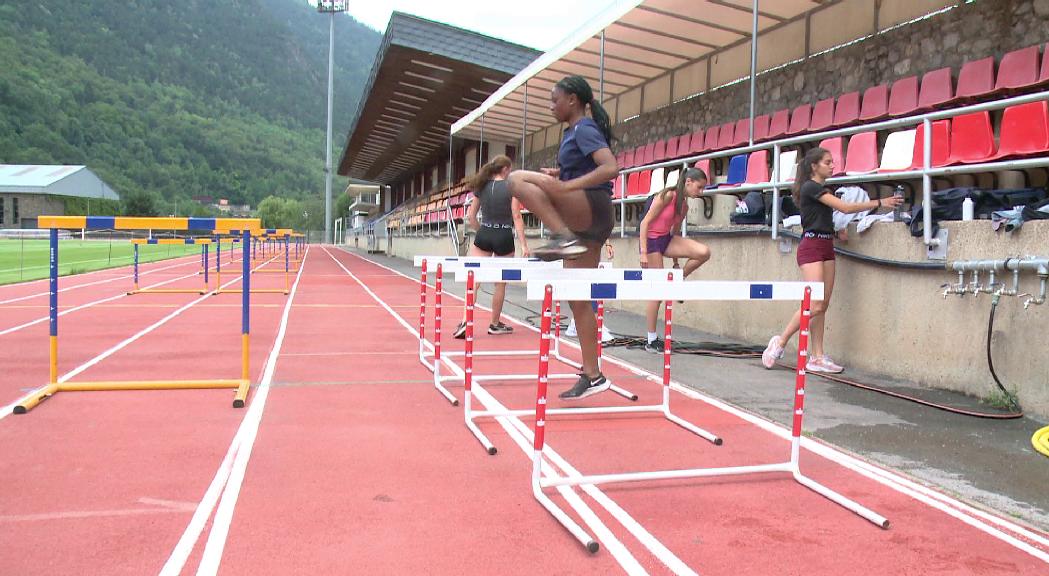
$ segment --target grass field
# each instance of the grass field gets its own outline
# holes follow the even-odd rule
[[[101,240],[70,240],[59,240],[59,274],[63,276],[82,273],[100,269],[129,265],[133,262],[133,246],[127,239]],[[49,241],[45,239],[1,239],[0,244],[0,284],[48,278],[49,270],[48,249]],[[139,263],[149,262],[193,254],[200,254],[200,245],[140,245]]]

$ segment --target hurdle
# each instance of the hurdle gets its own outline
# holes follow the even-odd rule
[[[452,257],[448,256],[416,256],[414,262],[421,270],[420,295],[419,354],[420,362],[434,373],[435,388],[454,406],[459,406],[459,400],[444,386],[443,381],[465,382],[464,378],[455,375],[441,376],[439,366],[448,361],[450,357],[464,356],[465,352],[443,352],[441,340],[443,281],[445,270],[461,273],[467,270],[492,269],[497,271],[509,266],[512,270],[529,269],[561,269],[561,261],[545,262],[535,258]],[[426,340],[425,331],[426,299],[428,265],[432,260],[437,262],[436,270],[434,308],[435,312],[434,343]],[[533,356],[537,350],[503,350],[472,353],[479,356]],[[522,374],[505,374],[487,377],[488,380],[531,380],[533,376]],[[555,358],[576,370],[582,365],[560,355],[559,348],[555,352]],[[617,386],[612,386],[613,391],[631,400],[636,400],[636,395]],[[576,380],[579,374],[554,374],[553,378]],[[433,362],[428,359],[430,355],[426,351],[427,343],[434,349]],[[505,274],[508,278],[513,272]],[[500,279],[495,281],[513,281]],[[495,454],[490,447],[489,452]]]
[[[210,291],[208,275],[209,261],[209,247],[212,241],[210,238],[200,238],[188,237],[186,238],[164,238],[132,239],[133,249],[133,289],[127,292],[127,295],[147,293],[195,293],[203,295]],[[201,253],[203,273],[203,287],[199,289],[185,289],[139,288],[139,245],[201,245]]]
[[[474,418],[532,415],[533,409],[516,409],[493,411],[472,411],[472,385],[483,381],[532,379],[535,375],[474,375],[474,358],[477,354],[473,349],[473,316],[477,282],[510,282],[527,283],[536,278],[545,279],[579,279],[581,270],[575,269],[520,268],[472,268],[456,270],[456,281],[466,281],[467,289],[466,305],[467,309],[466,348],[464,366],[464,401],[466,425],[490,455],[495,454],[497,450],[475,424]],[[672,422],[718,445],[721,440],[708,432],[696,427],[672,413],[667,395],[661,404],[649,405],[549,409],[548,413],[557,415],[620,413],[661,413]],[[631,269],[599,268],[582,271],[591,282],[620,282],[629,283],[649,281],[664,277],[668,280],[681,282],[683,278],[681,269]],[[582,369],[582,365],[561,356],[557,350],[560,337],[559,323],[555,323],[552,357],[576,369]],[[613,384],[610,390],[634,402],[638,399],[637,395]],[[548,374],[547,379],[563,378],[574,380],[579,374],[552,375]],[[599,299],[598,330],[600,335],[603,307],[603,301]],[[601,343],[598,339],[598,363],[601,364]],[[555,316],[560,316],[558,301]],[[533,350],[527,353],[533,355],[537,352]]]
[[[538,277],[527,283],[527,299],[543,301],[536,402],[534,413],[532,492],[537,501],[591,552],[596,552],[599,545],[543,492],[544,488],[652,480],[678,479],[779,472],[790,473],[797,482],[882,528],[888,528],[890,521],[875,512],[804,475],[800,469],[799,460],[805,390],[811,299],[823,300],[823,284],[818,282],[660,281],[636,282],[594,282],[580,276],[575,279],[546,279]],[[662,384],[664,400],[669,395],[671,378],[671,353],[673,304],[675,300],[780,301],[801,301],[801,323],[799,339],[798,366],[796,373],[791,445],[789,460],[781,463],[713,468],[702,468],[571,476],[554,475],[546,480],[542,476],[542,454],[545,443],[545,427],[547,415],[556,413],[547,409],[547,391],[551,329],[552,300],[555,294],[563,299],[665,300],[665,346]]]
[[[249,260],[245,258],[242,272],[245,289],[242,298],[242,334],[241,373],[238,379],[131,381],[58,382],[58,229],[107,229],[130,230],[155,229],[186,230],[212,230],[217,226],[243,228],[243,246],[247,246],[251,228],[260,226],[258,219],[230,219],[173,217],[169,218],[134,217],[68,216],[39,216],[38,227],[50,229],[49,262],[50,269],[49,292],[49,379],[48,384],[26,395],[14,405],[13,414],[25,414],[47,398],[64,391],[144,390],[236,388],[233,406],[239,408],[244,406],[250,385],[249,356],[250,322],[250,273]]]
[[[243,258],[248,262],[247,267],[251,273],[256,273],[256,259],[249,254],[254,248],[255,244],[253,239],[263,233],[264,229],[258,230],[246,230],[229,229],[213,231],[214,239],[221,244],[221,236],[237,234],[244,236],[241,240],[243,251]],[[285,275],[285,288],[251,288],[252,292],[257,294],[266,293],[282,294],[286,295],[290,293],[290,269],[287,249],[285,255],[285,267],[282,271]],[[244,288],[223,289],[221,282],[221,257],[217,257],[216,262],[216,289],[210,293],[214,296],[220,294],[240,294]],[[261,266],[272,261],[277,257],[273,257],[257,265]]]

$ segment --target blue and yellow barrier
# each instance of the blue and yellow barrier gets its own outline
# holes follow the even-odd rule
[[[67,216],[40,216],[37,222],[40,227],[50,229],[49,262],[49,380],[48,384],[28,394],[16,403],[13,410],[14,414],[24,414],[46,399],[62,391],[193,389],[210,388],[236,388],[233,407],[243,407],[250,387],[250,259],[248,253],[252,229],[260,228],[258,219],[135,218]],[[78,382],[58,382],[58,230],[67,228],[150,229],[205,229],[212,230],[237,226],[242,230],[241,243],[244,253],[243,263],[242,322],[242,351],[240,379]]]
[[[127,292],[128,295],[147,293],[162,293],[166,294],[189,293],[205,294],[210,291],[208,274],[209,262],[209,249],[213,239],[209,238],[185,237],[187,238],[148,238],[132,239],[133,249],[133,289]],[[171,288],[139,288],[139,245],[201,245],[201,258],[203,281],[203,287],[199,289]]]

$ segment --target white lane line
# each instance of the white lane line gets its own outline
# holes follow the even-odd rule
[[[680,558],[666,547],[634,518],[596,486],[581,486],[582,491],[594,498],[596,503],[614,516],[628,532],[636,537],[648,551],[674,573],[691,576],[696,573]],[[594,529],[595,535],[616,558],[627,574],[645,573],[640,563],[626,549],[614,534],[597,519],[596,526],[587,519],[587,515],[577,508],[587,525]],[[530,460],[533,451],[532,442],[532,430],[517,418],[504,417],[496,419]],[[549,444],[543,448],[543,455],[566,475],[582,475]],[[483,387],[478,386],[474,391],[474,396],[489,410],[507,410],[506,406],[502,405]],[[416,339],[420,334],[380,299],[358,280],[368,293],[386,307],[387,311],[401,322]],[[347,252],[351,255],[400,275],[418,284],[419,280],[402,274],[383,265]],[[446,358],[447,364],[462,378],[464,369]],[[571,490],[558,490],[567,497],[569,493],[577,497]],[[353,275],[339,262],[346,274]],[[542,471],[550,473],[549,467],[544,467]],[[460,299],[452,294],[444,293],[454,298]],[[594,514],[583,505],[585,511]],[[490,309],[479,305],[484,310]]]
[[[800,444],[807,450],[955,518],[1043,561],[1049,563],[1049,554],[1031,545],[976,519],[980,518],[1045,547],[1049,547],[1049,540],[1028,529],[914,482],[891,471],[843,453],[833,447],[803,436]],[[742,410],[713,397],[690,388],[676,381],[672,381],[671,385],[674,390],[735,416],[789,442],[791,438],[791,431],[780,424]],[[662,384],[662,377],[642,369],[612,355],[607,354],[602,358],[633,373]],[[346,251],[357,258],[389,270],[418,284],[418,279]],[[509,316],[514,323],[534,332],[538,332],[537,327]],[[578,350],[578,344],[562,338],[561,343]],[[450,296],[458,300],[463,298],[446,292]]]
[[[63,311],[58,313],[58,318],[67,314],[101,304],[129,296],[124,291],[118,295],[86,303]],[[49,316],[45,316],[10,328],[0,330],[0,336],[6,335],[31,326],[49,321]],[[162,286],[180,280],[196,276],[196,273],[185,275],[143,287],[147,289]]]
[[[210,292],[180,307],[165,317],[77,367],[59,377],[57,382],[62,383],[104,360],[159,327],[165,324],[193,306],[211,297]],[[0,421],[12,414],[14,407],[20,403],[23,398],[36,394],[47,386],[47,383],[33,390],[30,394],[22,395],[18,400],[0,409]],[[229,286],[240,280],[241,276],[237,276],[221,286],[224,287]]]
[[[277,334],[266,363],[263,374],[248,410],[217,472],[184,532],[160,572],[161,576],[177,576],[181,573],[195,545],[217,505],[218,509],[198,570],[205,570],[205,562],[217,571],[244,475],[271,385],[275,367],[285,335],[291,308],[309,253],[308,248],[302,258],[296,278],[288,295]]]
[[[87,283],[74,285],[59,289],[58,292],[61,293],[82,288],[111,282],[122,279],[133,278],[133,273]],[[0,301],[0,305],[8,304],[39,297],[49,296],[49,290],[37,293]],[[189,265],[195,262],[189,261],[139,272],[140,277],[164,270]],[[78,275],[74,276],[65,276],[61,278],[70,278],[79,277],[83,275]],[[111,269],[108,271],[119,271],[119,269]]]

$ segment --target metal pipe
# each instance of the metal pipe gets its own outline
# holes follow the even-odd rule
[[[932,239],[932,202],[931,198],[932,188],[931,177],[928,172],[931,166],[931,122],[927,117],[923,121],[924,132],[923,137],[924,146],[923,153],[923,171],[922,175],[923,197],[923,241],[926,246],[937,246],[940,241]]]
[[[750,93],[749,116],[749,135],[748,139],[749,145],[753,145],[754,139],[755,86],[756,80],[755,74],[756,70],[757,42],[758,20],[758,0],[753,0],[752,5],[751,67],[750,68]]]

